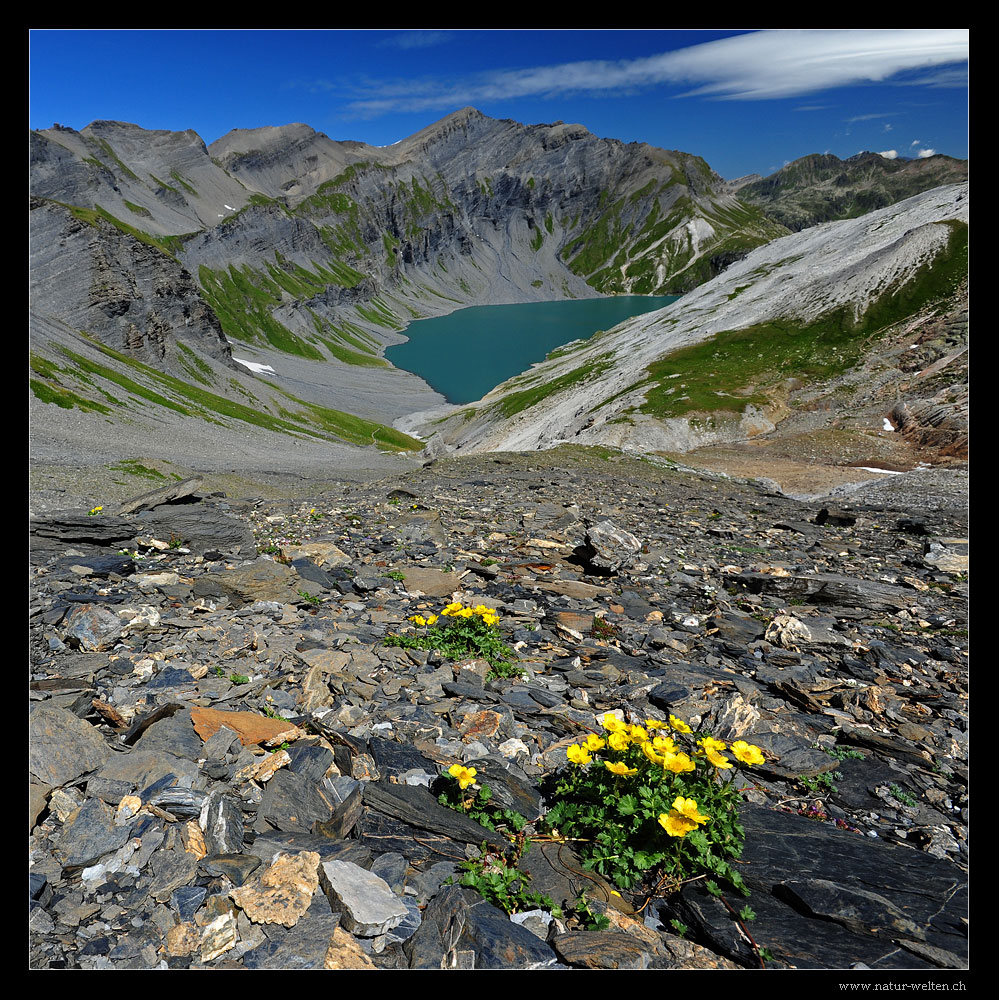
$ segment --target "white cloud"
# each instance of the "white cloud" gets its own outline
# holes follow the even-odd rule
[[[910,146],[916,146],[921,145],[921,140],[916,139],[916,140],[911,141]]]
[[[936,150],[929,148],[919,149],[918,154],[917,154],[919,158],[926,158],[932,156],[936,154]]]
[[[887,132],[891,131],[893,127],[890,123],[886,123],[883,128],[883,131]]]
[[[884,158],[889,159],[893,159],[897,158],[898,154],[897,150],[891,149],[892,150],[881,151],[877,154]]]
[[[863,121],[873,120],[874,119],[890,117],[891,113],[870,113],[868,114],[854,116],[845,120],[847,124]]]
[[[448,83],[437,78],[372,84],[350,107],[358,115],[371,116],[398,110],[414,111],[523,97],[549,97],[574,93],[623,92],[667,84],[695,87],[682,96],[708,96],[725,99],[776,99],[808,94],[835,87],[886,80],[899,73],[961,62],[968,58],[968,29],[893,29],[777,30],[758,31],[632,60],[593,60],[513,70],[491,71]]]
[[[406,50],[432,47],[449,42],[453,36],[451,32],[443,31],[411,31],[394,36],[377,43],[382,47],[392,47]]]

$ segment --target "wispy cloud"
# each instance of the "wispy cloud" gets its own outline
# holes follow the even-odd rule
[[[845,120],[848,123],[854,123],[862,121],[874,120],[880,118],[893,117],[893,113],[867,113],[869,114],[860,115],[851,117]]]
[[[449,42],[453,36],[453,32],[441,31],[412,31],[398,34],[382,40],[377,44],[381,47],[391,47],[405,50],[429,48]]]
[[[925,158],[930,157],[936,154],[936,150],[931,148],[924,148],[919,150],[917,154],[918,158]]]
[[[934,69],[968,59],[968,31],[964,29],[838,30],[764,30],[632,60],[591,60],[512,70],[495,70],[448,82],[438,77],[417,81],[384,81],[363,87],[349,109],[361,116],[375,116],[392,111],[418,111],[526,97],[544,98],[574,94],[624,94],[662,85],[686,88],[680,96],[700,96],[731,100],[772,99],[800,96],[840,86],[885,81],[900,73]],[[926,76],[927,85],[942,86],[943,75]]]

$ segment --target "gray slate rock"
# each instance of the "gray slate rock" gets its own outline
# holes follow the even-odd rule
[[[352,863],[335,860],[321,863],[319,870],[320,883],[330,901],[331,907],[341,911],[341,924],[347,930],[360,937],[372,937],[383,934],[397,926],[406,918],[408,911],[382,878]]]
[[[506,914],[485,900],[472,889],[452,885],[443,887],[426,908],[420,927],[403,946],[412,969],[541,969],[555,964],[556,956],[549,946],[524,927],[510,921]]]
[[[94,727],[67,710],[42,704],[30,712],[28,734],[28,770],[42,783],[55,787],[63,785],[87,772],[101,767],[112,755],[100,734]]]

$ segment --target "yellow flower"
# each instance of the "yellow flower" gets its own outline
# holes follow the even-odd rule
[[[658,820],[659,824],[665,829],[668,835],[675,837],[683,837],[699,825],[708,821],[710,817],[699,813],[695,799],[678,796],[675,800],[669,813],[659,815]]]
[[[570,762],[580,765],[584,765],[589,764],[592,758],[586,747],[578,744],[573,744],[567,748],[567,757]]]
[[[644,724],[646,729],[652,730],[666,727],[668,724],[662,721],[647,719]]]
[[[462,605],[457,602],[452,602],[440,611],[442,616],[449,616],[453,615],[462,609]]]
[[[652,744],[655,749],[660,752],[676,752],[676,746],[674,740],[668,736],[657,736],[652,739]]]
[[[624,731],[628,728],[621,720],[611,713],[606,713],[602,719],[603,726],[610,732],[619,732]]]
[[[765,758],[759,747],[749,744],[741,740],[734,742],[731,746],[731,751],[740,762],[747,764],[761,764],[765,762]]]
[[[427,625],[427,620],[423,616],[417,615],[409,616],[409,620],[421,627]]]
[[[712,748],[705,749],[705,755],[710,762],[718,769],[729,769],[734,766],[728,759],[720,754]]]
[[[692,771],[696,770],[696,764],[683,752],[675,753],[667,751],[664,755],[664,767],[676,774]]]
[[[726,744],[722,741],[710,737],[706,737],[698,741],[702,748],[704,754],[711,763],[716,767],[720,769],[729,769],[734,766],[727,758],[721,755],[720,751],[726,749]]]
[[[629,768],[624,762],[614,762],[604,761],[605,767],[615,775],[624,776],[632,775],[637,773],[637,768]]]
[[[648,740],[648,733],[643,727],[636,725],[631,725],[628,730],[630,738],[635,742],[644,742]]]
[[[477,772],[475,768],[468,768],[459,764],[454,764],[448,769],[448,774],[457,780],[461,789],[463,790],[473,783]]]
[[[670,726],[676,731],[683,733],[691,733],[692,731],[691,727],[686,723],[681,720],[677,719],[674,715],[670,714],[669,721]]]
[[[426,617],[426,622],[429,626],[433,624],[438,620],[438,616],[432,614]]]
[[[626,732],[616,731],[610,734],[608,738],[608,743],[611,749],[620,752],[626,751],[631,742],[630,738]]]
[[[653,763],[662,766],[665,762],[665,758],[656,754],[652,743],[646,742],[641,745],[641,749],[645,756]]]
[[[699,814],[697,804],[694,799],[681,796],[677,796],[673,804],[672,808],[691,821],[700,824],[708,821],[711,817]]]
[[[588,751],[593,752],[601,749],[606,745],[606,741],[601,737],[595,734],[591,733],[587,735],[584,745]]]

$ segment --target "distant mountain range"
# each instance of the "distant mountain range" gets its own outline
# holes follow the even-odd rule
[[[862,152],[843,160],[831,154],[813,154],[794,161],[767,177],[750,176],[731,182],[728,187],[742,199],[760,208],[771,218],[796,231],[829,221],[857,217],[873,210],[886,207],[931,188],[968,180],[968,163],[940,154],[918,159],[890,159],[878,153]]]
[[[442,400],[418,379],[388,366],[381,353],[410,321],[472,305],[614,294],[686,293],[722,276],[728,327],[790,319],[817,320],[823,309],[851,310],[854,321],[871,308],[871,281],[886,295],[907,287],[906,266],[921,274],[941,254],[955,255],[967,206],[949,194],[912,211],[920,249],[915,256],[887,251],[878,239],[860,241],[888,270],[865,264],[859,286],[843,269],[850,245],[810,238],[801,252],[821,262],[819,282],[785,246],[791,231],[886,206],[966,176],[967,165],[945,157],[893,162],[876,155],[807,157],[764,179],[726,183],[697,155],[595,137],[579,124],[526,125],[491,119],[468,107],[389,147],[335,141],[303,124],[231,132],[207,147],[194,132],[157,132],[118,122],[95,122],[80,132],[59,127],[31,134],[30,319],[32,419],[43,434],[55,409],[76,412],[83,426],[121,423],[157,429],[167,417],[176,427],[202,424],[396,450],[419,449],[431,430],[412,414],[441,409]],[[568,383],[564,364],[534,370],[525,385],[547,379],[546,406],[566,389],[610,372],[621,402],[588,425],[587,433],[638,411],[659,420],[639,398],[660,376],[642,374],[673,351],[721,330],[717,320],[666,338],[663,333],[675,320],[648,318],[611,351],[599,350]],[[486,434],[483,427],[533,408],[506,400],[487,420],[481,407],[460,435],[449,418],[437,434],[437,448],[516,440],[531,448],[578,431],[578,414],[557,434]],[[739,313],[765,290],[774,310]],[[759,409],[762,391],[746,394],[746,405]],[[637,447],[642,435],[617,435]]]

